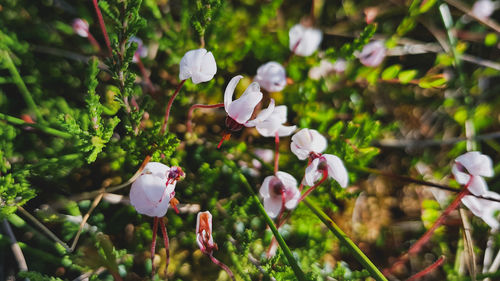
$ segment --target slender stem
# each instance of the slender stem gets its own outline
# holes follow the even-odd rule
[[[170,260],[169,243],[169,239],[166,228],[165,223],[163,218],[160,218],[160,227],[162,232],[163,240],[164,238],[164,243],[166,254],[166,266],[164,271],[165,277],[166,279],[167,275],[167,271],[169,264]]]
[[[94,47],[95,48],[100,52],[101,50],[101,48],[99,44],[90,32],[88,32],[87,35],[88,35],[87,37],[89,41]]]
[[[217,108],[224,107],[224,103],[220,103],[218,104],[210,105],[196,104],[190,107],[188,114],[186,126],[187,126],[187,130],[190,134],[192,131],[192,117],[194,109],[199,108]]]
[[[170,99],[166,108],[165,115],[162,127],[160,132],[162,135],[164,134],[166,130],[172,104],[174,100],[178,94],[183,85],[186,81],[187,80],[182,80],[178,86],[174,93]]]
[[[310,188],[302,195],[298,201],[298,203],[299,203],[305,199],[308,195],[320,185],[328,178],[328,172],[325,168],[325,170],[323,170],[323,175],[320,181],[315,184]]]
[[[89,209],[83,218],[79,226],[79,229],[73,241],[72,245],[69,252],[73,252],[76,247],[76,245],[82,232],[85,225],[90,216],[90,215],[93,211],[98,205],[102,199],[104,195],[105,188],[102,188],[102,193],[98,194],[92,203],[91,207]]]
[[[154,87],[152,83],[140,56],[136,54],[134,54],[135,59],[136,57],[137,64],[141,72],[141,74],[147,86],[148,90],[153,91],[154,89]]]
[[[279,229],[280,222],[282,218],[283,214],[285,210],[285,206],[286,200],[285,192],[282,191],[281,194],[282,203],[279,215],[276,221],[276,222],[278,226]]]
[[[9,237],[11,245],[11,249],[17,262],[19,267],[19,271],[28,271],[28,269],[26,261],[22,251],[19,244],[17,240],[7,219],[3,219],[3,227],[6,233]]]
[[[19,90],[29,109],[34,113],[37,118],[37,122],[44,122],[42,115],[33,99],[31,94],[25,84],[17,69],[10,56],[8,52],[4,50],[0,50],[0,54],[3,58],[4,63],[6,67],[11,75],[14,82]]]
[[[286,67],[289,63],[295,54],[295,52],[299,45],[301,41],[300,38],[293,47],[291,52],[289,56],[285,62],[283,63],[283,67]]]
[[[461,202],[462,198],[470,193],[468,189],[469,184],[472,180],[473,176],[470,176],[470,180],[465,186],[463,190],[458,194],[454,200],[442,213],[432,226],[427,230],[425,234],[418,239],[410,248],[407,253],[403,254],[386,272],[390,273],[396,268],[406,263],[411,255],[418,253],[421,249],[423,245],[424,245],[429,241],[433,234],[436,229],[443,224],[447,217]]]
[[[259,211],[264,218],[266,222],[269,226],[272,232],[278,243],[282,249],[284,254],[293,270],[298,281],[299,280],[307,280],[304,273],[293,256],[293,255],[283,238],[278,231],[275,225],[272,220],[267,214],[262,204],[252,188],[248,182],[245,176],[240,172],[238,172],[241,181],[257,205]]]
[[[71,252],[69,247],[66,243],[61,240],[51,231],[37,219],[33,216],[30,213],[20,206],[17,206],[18,210],[36,225],[48,236],[54,241],[64,247],[67,252]]]
[[[274,174],[276,174],[278,170],[279,164],[279,137],[278,132],[276,132],[275,137],[275,149],[274,166]]]
[[[38,123],[29,123],[21,119],[14,117],[1,113],[0,114],[0,120],[4,120],[15,125],[17,125],[31,127],[35,128],[45,133],[59,137],[64,138],[70,138],[73,136],[72,135],[66,132],[61,131],[42,125]]]
[[[409,281],[415,281],[428,274],[436,269],[443,264],[444,260],[445,260],[445,256],[439,256],[441,257],[432,264],[423,270],[412,276],[408,279],[406,280]]]
[[[151,277],[153,280],[155,273],[155,268],[154,261],[155,253],[156,241],[158,226],[158,222],[159,218],[158,217],[154,217],[153,230],[151,248],[151,258],[152,268]]]
[[[356,245],[336,224],[328,215],[326,215],[314,202],[307,198],[303,200],[305,204],[329,229],[340,241],[344,246],[346,246],[355,257],[370,273],[373,278],[378,281],[388,281],[384,276],[378,269],[370,260]]]
[[[218,260],[210,253],[211,254],[207,253],[206,254],[212,261],[214,263],[220,267],[224,270],[226,271],[226,272],[230,277],[233,281],[237,281],[236,280],[233,273],[232,272],[225,264]]]
[[[109,54],[109,56],[112,56],[112,50],[109,37],[107,32],[100,8],[99,9],[97,0],[93,0],[93,4],[96,11],[96,12],[101,30],[103,34],[108,50]]]

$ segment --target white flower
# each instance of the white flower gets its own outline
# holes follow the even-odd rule
[[[75,19],[74,19],[72,23],[72,27],[75,33],[82,37],[88,37],[89,35],[89,25],[87,21],[83,19],[77,18]]]
[[[383,41],[379,40],[378,41],[374,41],[369,43],[363,47],[362,51],[358,55],[358,57],[362,64],[366,66],[372,67],[376,67],[381,64],[384,59],[386,55],[386,49],[384,44]]]
[[[196,84],[209,81],[213,78],[216,73],[217,69],[216,63],[213,54],[205,49],[198,49],[189,51],[185,54],[181,60],[180,65],[180,71],[179,76],[180,80],[185,80],[191,78],[193,83]]]
[[[212,253],[214,249],[217,250],[217,244],[213,242],[212,231],[212,214],[208,211],[203,212],[199,212],[197,216],[196,231],[196,240],[198,245],[203,253]]]
[[[257,70],[257,74],[254,79],[264,89],[269,92],[277,92],[281,91],[285,87],[287,83],[286,72],[283,66],[276,62],[272,61],[260,66]]]
[[[289,34],[289,47],[291,51],[298,55],[303,56],[309,56],[313,54],[319,47],[322,40],[322,32],[318,29],[306,27],[300,24],[296,24],[290,29]]]
[[[132,185],[130,192],[130,201],[137,211],[139,213],[153,217],[162,217],[166,214],[170,201],[175,194],[175,187],[177,179],[173,178],[171,174],[178,174],[174,167],[171,168],[159,162],[149,162],[145,167],[142,173]]]
[[[135,36],[133,36],[128,40],[129,44],[133,42],[137,43],[137,48],[132,61],[136,64],[139,60],[139,58],[143,58],[147,56],[148,52],[148,51],[147,47],[144,46],[143,41],[139,38]]]
[[[244,77],[239,75],[232,78],[228,84],[225,91],[224,98],[224,108],[228,115],[232,120],[226,119],[226,125],[231,129],[241,129],[241,124],[246,126],[247,122],[251,117],[256,106],[262,99],[263,95],[260,91],[259,83],[255,82],[251,83],[241,96],[237,99],[233,101],[232,99],[236,86],[240,80]],[[229,123],[234,121],[238,124]],[[274,107],[274,101],[271,106]],[[240,128],[236,128],[239,124]],[[272,113],[272,109],[270,113],[268,114]]]
[[[320,61],[320,65],[311,68],[308,74],[311,79],[318,80],[323,77],[325,77],[334,72],[340,73],[344,72],[347,66],[347,62],[343,59],[338,59],[332,64],[329,60],[325,59],[324,59]]]
[[[255,119],[247,122],[247,127],[255,126],[257,130],[262,136],[267,137],[275,137],[277,133],[279,137],[288,136],[294,132],[297,126],[282,126],[287,120],[287,107],[284,105],[274,107],[274,101],[275,100],[271,99],[270,105],[267,109],[260,112]],[[269,116],[269,109],[273,109],[272,113]]]
[[[495,3],[489,0],[480,0],[475,2],[472,8],[472,14],[478,18],[482,19],[486,19],[487,18],[494,12],[495,8]]]
[[[327,173],[328,178],[332,178],[338,182],[340,186],[344,188],[347,187],[348,181],[348,174],[342,160],[338,156],[328,154],[324,154],[319,157],[315,158],[311,163],[306,169],[305,173],[304,182],[305,185],[312,186],[319,180],[323,177],[324,173]]]
[[[327,147],[327,142],[326,138],[322,136],[319,132],[313,129],[308,129],[306,128],[301,130],[292,136],[291,149],[294,154],[301,160],[308,158],[311,153],[316,154],[322,153]]]
[[[468,188],[471,193],[475,195],[481,195],[485,193],[488,189],[487,185],[482,176],[491,177],[495,174],[492,167],[492,160],[488,156],[476,151],[472,152],[468,152],[456,158],[454,165],[452,167],[452,172],[456,180],[459,184],[464,185],[469,184]]]
[[[300,193],[297,187],[297,182],[294,177],[287,173],[278,171],[275,176],[269,176],[265,178],[259,192],[264,200],[264,207],[266,211],[271,218],[276,218],[281,211],[284,196],[285,208],[290,210],[295,208],[297,205],[300,197]]]
[[[498,229],[500,225],[496,215],[499,210],[500,212],[500,202],[499,202],[478,198],[471,195],[467,195],[462,199],[462,203],[475,215],[481,218],[493,229]],[[487,191],[481,195],[483,196],[496,199],[500,199],[500,194],[491,191]]]

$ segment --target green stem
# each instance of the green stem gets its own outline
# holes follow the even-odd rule
[[[298,280],[307,280],[304,273],[297,263],[291,251],[285,242],[283,238],[279,233],[271,218],[267,214],[264,208],[259,199],[245,177],[241,172],[237,172],[241,181],[244,185],[256,203],[259,211],[265,219],[270,228],[278,243],[282,249],[288,261]]]
[[[63,138],[70,138],[73,136],[69,133],[65,132],[55,129],[36,123],[29,123],[21,119],[14,117],[1,113],[0,114],[0,120],[4,120],[11,123],[15,125],[27,126],[35,128],[41,131],[51,135],[57,136]]]
[[[304,201],[305,205],[323,222],[329,229],[340,241],[344,246],[346,246],[355,257],[370,273],[375,280],[382,281],[380,280],[387,281],[385,277],[378,269],[369,259],[356,245],[336,224],[331,218],[327,215],[316,205],[308,198],[305,198]]]
[[[43,122],[43,118],[42,115],[34,101],[31,95],[12,60],[8,52],[2,49],[0,52],[1,57],[3,57],[4,62],[12,77],[13,81],[17,86],[30,110],[32,110],[36,116],[38,122]]]

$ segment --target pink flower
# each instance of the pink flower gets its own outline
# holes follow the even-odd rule
[[[213,250],[218,250],[218,247],[216,243],[214,243],[212,235],[212,214],[208,211],[203,212],[199,212],[197,216],[196,233],[196,239],[201,251],[206,254],[212,254]]]
[[[130,192],[130,203],[134,206],[138,213],[153,217],[162,217],[166,214],[170,201],[175,196],[175,187],[176,183],[184,174],[179,167],[174,167],[170,168],[162,163],[156,162],[149,162],[145,167],[142,173],[132,185]]]
[[[478,18],[482,19],[486,19],[487,18],[494,12],[495,8],[495,3],[489,0],[480,0],[475,2],[472,8],[472,14]]]
[[[278,92],[284,89],[287,84],[286,72],[283,66],[276,62],[272,61],[260,66],[257,70],[257,74],[254,79],[264,89],[269,92]]]
[[[455,162],[452,167],[452,172],[456,180],[459,184],[464,185],[469,184],[468,188],[471,193],[475,195],[481,195],[485,193],[488,189],[487,185],[482,176],[491,177],[495,174],[492,167],[492,162],[491,158],[474,150],[473,152],[468,152],[456,158]]]
[[[270,104],[270,105],[267,109],[260,112],[255,119],[247,122],[247,126],[255,126],[257,130],[262,136],[267,137],[275,137],[277,133],[279,137],[288,136],[293,133],[297,126],[285,126],[282,124],[286,123],[287,115],[287,107],[284,105],[274,107],[270,106],[275,104],[272,98]],[[272,110],[272,112],[269,116],[269,110]]]
[[[180,80],[185,80],[191,78],[193,83],[196,84],[209,81],[213,78],[216,73],[217,69],[216,62],[212,53],[207,51],[206,49],[197,49],[186,52],[186,53],[181,60],[180,65],[180,71],[179,76]]]
[[[289,34],[289,47],[291,51],[298,55],[303,56],[309,56],[313,54],[319,47],[321,43],[322,39],[322,32],[318,29],[303,26],[302,24],[296,24],[290,29]]]
[[[72,23],[72,27],[75,33],[82,37],[88,37],[89,35],[89,25],[87,21],[83,19],[79,18],[75,18]]]
[[[284,207],[290,210],[295,208],[297,205],[300,197],[300,193],[297,187],[297,182],[294,177],[287,173],[278,171],[275,176],[269,176],[265,178],[259,192],[264,200],[264,207],[266,211],[271,218],[276,218],[282,210],[283,200],[284,200]]]
[[[499,229],[500,225],[496,215],[499,210],[500,212],[500,204],[499,202],[483,199],[471,195],[467,195],[462,199],[462,203],[475,215],[479,217],[485,221],[492,229]],[[483,196],[496,199],[500,199],[500,194],[490,191],[486,191]]]
[[[226,126],[232,131],[239,131],[243,126],[247,126],[247,122],[251,117],[256,106],[262,99],[263,95],[260,91],[259,83],[255,82],[251,83],[240,97],[240,98],[233,101],[232,99],[236,86],[243,76],[239,75],[232,78],[226,88],[224,96],[224,107],[228,115],[226,122]],[[269,108],[274,108],[274,101],[272,101],[269,106],[268,110],[264,112],[270,115],[273,110],[269,110]],[[251,123],[248,127],[252,127]]]
[[[133,36],[128,40],[129,44],[133,42],[137,43],[137,49],[135,53],[132,61],[136,64],[139,60],[139,58],[143,58],[147,56],[148,52],[147,46],[146,48],[143,43],[143,42],[140,38]]]
[[[386,55],[386,49],[384,44],[383,41],[379,40],[380,41],[374,41],[369,43],[363,47],[362,51],[358,55],[358,57],[362,64],[366,66],[372,67],[376,67],[381,64],[384,59]]]
[[[313,186],[316,182],[322,178],[325,173],[327,174],[329,178],[332,178],[338,182],[340,186],[344,188],[347,187],[348,181],[348,174],[342,160],[338,157],[334,155],[326,154],[322,154],[321,156],[314,158],[310,165],[306,168],[304,180],[304,184],[309,186]]]
[[[301,160],[305,160],[312,154],[319,154],[323,152],[327,147],[327,143],[326,138],[322,136],[319,132],[313,129],[308,129],[306,128],[301,130],[292,136],[291,149],[294,154]]]

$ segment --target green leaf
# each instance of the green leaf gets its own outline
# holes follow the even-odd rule
[[[402,66],[398,64],[387,67],[382,73],[382,76],[381,76],[383,80],[390,80],[395,78],[401,70]]]
[[[426,76],[420,79],[418,85],[422,88],[440,88],[445,87],[447,81],[444,75],[442,74],[438,74],[434,75]]]
[[[398,79],[400,80],[401,84],[406,84],[410,82],[414,79],[418,72],[416,71],[418,70],[405,70],[407,71],[403,71],[398,74]]]

